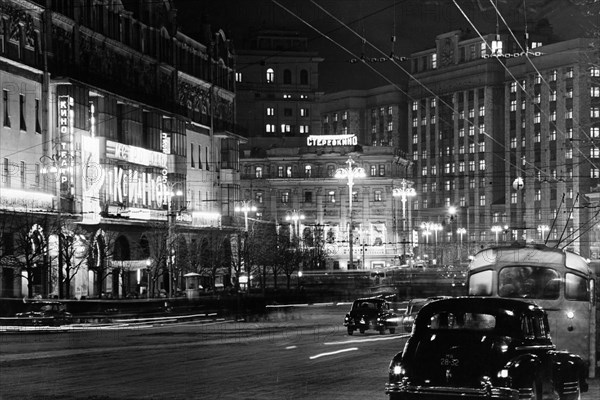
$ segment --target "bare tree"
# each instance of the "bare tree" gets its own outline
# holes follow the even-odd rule
[[[95,291],[99,297],[103,291],[104,281],[110,276],[112,272],[108,266],[108,260],[112,258],[116,241],[118,237],[118,232],[98,230],[90,239],[90,246],[87,252],[87,262],[88,270],[94,271],[95,277]]]
[[[31,298],[36,294],[44,295],[45,289],[45,285],[47,285],[48,263],[47,255],[48,251],[48,242],[46,238],[46,230],[49,225],[49,217],[45,215],[30,213],[15,213],[3,216],[4,224],[12,231],[9,236],[12,248],[3,248],[3,264],[13,267],[17,272],[17,278],[24,279],[27,283],[27,289],[28,297]],[[42,293],[35,293],[35,286],[39,286]],[[6,244],[10,241],[6,239]]]
[[[62,282],[58,283],[62,286],[62,290],[59,290],[59,297],[71,298],[72,290],[72,282],[78,272],[82,270],[89,260],[89,256],[92,249],[90,238],[90,233],[85,229],[79,225],[68,221],[64,222],[58,220],[59,226],[56,234],[60,235],[60,245],[58,250],[62,252],[61,256],[63,264]]]

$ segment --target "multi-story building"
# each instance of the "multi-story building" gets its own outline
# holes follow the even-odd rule
[[[235,94],[232,50],[222,32],[203,38],[205,45],[178,31],[176,12],[169,2],[140,1],[125,10],[120,3],[63,2],[27,1],[5,1],[0,7],[0,55],[3,111],[0,156],[3,160],[0,206],[4,219],[0,256],[3,297],[20,295],[97,296],[104,292],[118,297],[163,289],[173,293],[187,267],[182,255],[216,228],[221,229],[221,205],[233,204],[239,190],[238,137],[234,132],[234,106]],[[25,223],[25,240],[19,238],[20,223]],[[70,243],[79,243],[72,255],[66,250]]]
[[[318,102],[322,94],[318,90],[318,66],[322,59],[314,52],[309,51],[307,38],[296,32],[266,30],[257,32],[242,48],[237,48],[236,72],[237,94],[237,122],[246,129],[248,138],[268,138],[272,140],[278,138],[283,142],[291,137],[305,137],[314,132],[318,132],[319,122]]]
[[[257,218],[276,224],[280,234],[300,237],[300,246],[306,248],[317,247],[320,239],[326,251],[325,265],[308,262],[302,268],[329,269],[380,268],[399,262],[398,256],[408,252],[410,245],[409,209],[402,209],[402,198],[394,196],[394,188],[400,188],[410,166],[397,144],[402,142],[406,103],[401,93],[393,85],[363,91],[348,91],[323,95],[318,104],[321,126],[317,133],[296,138],[286,138],[285,143],[274,137],[271,141],[262,139],[262,146],[251,146],[244,151],[241,159],[242,171],[242,199],[253,202],[257,209]],[[351,180],[339,170],[363,169],[364,177],[355,177]]]
[[[416,215],[424,222],[431,220],[444,223],[443,241],[458,243],[456,228],[465,228],[470,252],[480,245],[517,240],[551,241],[572,249],[587,257],[592,256],[589,230],[598,222],[590,213],[587,196],[599,183],[599,111],[598,55],[593,40],[580,39],[548,44],[543,35],[528,35],[528,41],[517,42],[510,33],[470,37],[455,31],[437,36],[436,47],[411,55],[411,71],[415,79],[409,83],[408,92],[410,99],[411,160],[416,164],[413,173],[418,195],[414,203]],[[449,215],[450,206],[456,207],[457,215]]]

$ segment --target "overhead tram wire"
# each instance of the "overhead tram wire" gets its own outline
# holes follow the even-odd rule
[[[530,42],[526,41],[526,49],[524,49],[505,19],[497,7],[493,0],[489,0],[496,12],[498,17],[500,17],[518,46],[525,55],[526,58],[534,69],[542,81],[549,90],[551,90],[550,84],[548,82],[544,77],[530,57],[529,52],[529,43]],[[583,133],[587,140],[589,140],[593,145],[593,140],[583,128],[578,124],[577,126],[579,131]],[[578,151],[590,164],[595,165],[593,161],[588,158],[581,150],[578,146],[577,149]],[[527,20],[525,17],[525,26],[526,38],[528,38],[527,27]],[[566,137],[565,132],[561,131],[557,125],[556,129],[560,132]],[[548,117],[547,113],[543,113],[547,116]]]
[[[451,105],[446,102],[429,88],[413,75],[399,64],[395,59],[390,60],[398,67],[411,79],[417,83],[433,96],[439,99],[440,103],[445,105],[455,113],[459,112]],[[363,37],[342,21],[340,20],[318,4],[313,0],[310,1],[312,3],[332,18],[334,19],[360,38],[365,40],[368,44],[383,55],[388,56],[373,44]],[[466,119],[467,123],[478,129],[480,133],[486,136],[495,143],[505,150],[506,150],[504,143],[501,143],[484,131],[480,131],[478,127],[474,125],[474,123]],[[520,165],[508,161],[508,164],[525,174],[525,172]],[[504,161],[506,161],[505,157],[501,154],[491,153],[496,157]],[[540,172],[544,172],[534,164],[528,161],[525,162],[529,163],[534,169],[538,169]],[[410,99],[414,101],[418,100],[414,98],[402,91]],[[292,14],[301,20],[302,20],[299,16]]]

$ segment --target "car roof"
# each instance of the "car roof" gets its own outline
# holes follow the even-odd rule
[[[481,312],[485,311],[492,312],[498,310],[509,310],[516,313],[529,312],[543,312],[542,308],[530,301],[516,299],[483,297],[463,296],[465,297],[459,297],[436,300],[427,304],[422,308],[421,313],[426,314],[430,314],[441,311],[446,311],[449,309],[460,309],[464,311],[471,310],[476,310]]]

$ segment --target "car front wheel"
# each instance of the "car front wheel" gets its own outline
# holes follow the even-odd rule
[[[349,335],[353,335],[354,330],[351,328],[349,327],[348,326],[347,331]]]
[[[540,393],[541,393],[539,385],[539,383],[535,380],[531,382],[531,383],[528,387],[524,387],[519,389],[519,399],[522,400],[541,400]]]

